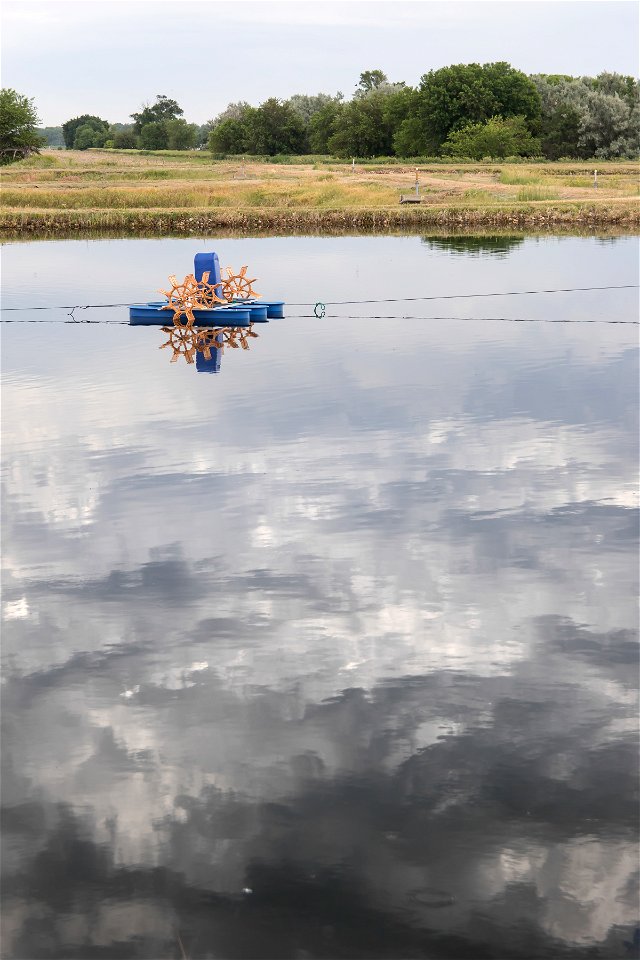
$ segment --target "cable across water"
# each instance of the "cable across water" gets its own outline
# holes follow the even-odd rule
[[[289,302],[287,306],[312,307],[322,302],[325,306],[354,305],[362,305],[376,303],[391,303],[479,298],[548,294],[631,289],[638,289],[640,285],[636,284],[625,284],[621,285],[613,285],[516,291],[480,293],[430,295],[415,297],[410,297],[337,301]],[[63,306],[59,305],[40,305],[3,308],[3,312],[19,312],[51,310],[79,310],[124,307],[129,307],[136,304],[135,303],[80,304]]]

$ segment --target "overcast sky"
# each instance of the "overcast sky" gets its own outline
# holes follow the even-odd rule
[[[112,122],[128,122],[129,115],[160,92],[178,100],[189,121],[203,123],[220,112],[230,101],[245,100],[256,105],[271,95],[284,99],[295,93],[338,92],[351,96],[362,70],[380,68],[393,80],[417,84],[423,72],[454,63],[505,60],[526,72],[559,72],[592,76],[604,70],[638,75],[638,8],[634,0],[552,0],[488,2],[458,2],[349,0],[341,3],[310,0],[209,2],[205,0],[176,3],[163,0],[113,0],[89,3],[82,0],[7,0],[3,3],[2,84],[34,98],[42,125],[57,125],[81,113],[97,114]]]

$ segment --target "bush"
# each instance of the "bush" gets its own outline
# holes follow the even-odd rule
[[[113,138],[114,149],[135,149],[137,145],[137,138],[133,131],[118,131]]]
[[[504,158],[508,156],[533,156],[540,155],[540,141],[533,137],[526,125],[524,117],[516,117],[504,118],[496,116],[484,123],[469,124],[449,134],[442,148],[443,154],[450,157],[468,156],[476,160],[490,162],[495,158]]]

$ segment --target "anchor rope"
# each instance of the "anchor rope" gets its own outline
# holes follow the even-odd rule
[[[639,284],[625,284],[623,285],[613,285],[567,288],[543,289],[534,290],[482,293],[443,295],[433,295],[427,296],[361,300],[339,301],[324,301],[324,306],[366,304],[373,303],[411,302],[424,301],[492,297],[574,292],[605,290],[630,289],[638,289]],[[288,306],[314,306],[314,302],[306,303],[292,303]]]
[[[54,310],[67,310],[90,309],[108,308],[117,307],[127,307],[137,305],[133,303],[119,303],[75,305],[71,306],[49,305],[18,307],[10,307],[2,308],[2,312],[31,311]]]
[[[632,289],[638,289],[640,284],[625,284],[621,285],[613,285],[516,291],[483,293],[432,295],[427,296],[339,301],[290,302],[286,305],[301,307],[352,305],[380,303],[407,302],[480,298],[578,292]],[[55,305],[44,305],[20,307],[9,307],[3,308],[3,312],[23,312],[35,310],[66,310],[93,309],[135,306],[136,302],[119,303],[72,305],[63,306]]]

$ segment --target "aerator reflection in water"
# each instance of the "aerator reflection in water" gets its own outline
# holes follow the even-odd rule
[[[217,373],[220,369],[222,355],[225,348],[248,350],[250,338],[258,338],[258,334],[253,329],[253,323],[245,327],[198,327],[182,325],[163,327],[162,331],[168,335],[167,341],[161,345],[160,349],[168,348],[172,349],[171,363],[176,363],[182,356],[188,364],[194,364],[199,372]]]

